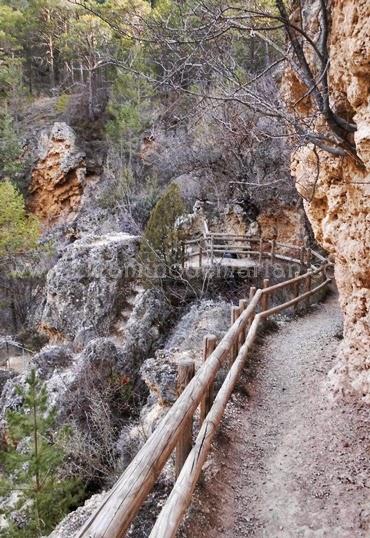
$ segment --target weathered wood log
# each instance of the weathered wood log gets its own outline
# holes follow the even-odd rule
[[[237,338],[234,343],[231,349],[229,365],[229,367],[231,367],[237,355],[239,348],[239,338]],[[237,306],[232,306],[231,309],[231,325],[233,325],[240,315],[240,308]]]
[[[214,383],[212,382],[209,386],[205,393],[205,395],[202,399],[200,403],[200,420],[202,424],[209,411],[212,405],[214,388]],[[203,346],[203,361],[205,362],[212,353],[216,347],[217,339],[215,335],[208,335],[204,337]]]
[[[176,478],[179,475],[181,470],[192,447],[193,417],[192,416],[185,421],[184,421],[181,433],[177,442],[176,448],[175,469]],[[177,391],[179,397],[195,375],[195,366],[193,361],[189,360],[184,360],[179,364],[177,380]]]
[[[254,311],[262,294],[259,289],[247,308],[227,332],[209,358],[203,365],[161,422],[112,488],[107,494],[99,507],[90,517],[79,531],[76,537],[81,538],[121,538],[127,530],[151,489],[172,452],[182,431],[182,426],[193,414],[205,392],[213,381],[219,369],[223,364],[231,347],[239,335],[240,331]]]
[[[215,399],[213,406],[205,420],[199,433],[193,448],[187,459],[183,468],[165,505],[162,510],[150,535],[150,538],[173,538],[185,512],[191,501],[193,492],[205,461],[210,449],[212,441],[222,417],[224,410],[237,381],[240,377],[240,374],[255,338],[260,320],[260,315],[257,315],[249,331],[247,338]]]
[[[239,344],[239,348],[242,346],[245,340],[246,336],[246,331],[247,327],[244,327],[240,332]],[[248,305],[248,301],[246,299],[242,299],[239,301],[239,305],[240,313],[241,313],[246,309]]]

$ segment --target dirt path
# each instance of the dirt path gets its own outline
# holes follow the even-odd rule
[[[189,538],[241,538],[250,536],[272,538],[304,537],[353,538],[370,536],[370,475],[369,410],[352,406],[332,406],[325,395],[326,374],[334,362],[341,331],[341,318],[335,297],[331,297],[326,303],[317,307],[307,316],[281,324],[279,330],[265,337],[239,388],[228,408],[203,480],[195,493],[193,505],[183,529],[179,532],[179,536]]]

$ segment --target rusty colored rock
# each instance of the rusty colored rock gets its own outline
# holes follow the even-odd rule
[[[352,155],[337,157],[311,145],[302,146],[292,155],[291,168],[298,190],[305,199],[305,209],[314,231],[316,238],[335,259],[335,273],[344,320],[344,338],[338,362],[330,374],[330,380],[335,396],[355,397],[370,403],[370,113],[369,105],[370,89],[369,79],[370,45],[369,37],[370,7],[367,0],[337,0],[332,2],[331,13],[332,24],[329,45],[330,62],[329,81],[331,105],[336,112],[352,120],[357,126],[354,139],[358,160]],[[294,102],[296,95],[302,91],[292,73],[286,72],[284,86],[287,102]],[[322,118],[317,118],[316,128],[324,133],[326,128]],[[315,9],[310,10],[313,35],[315,31]],[[304,117],[308,110],[307,100],[298,112]]]
[[[39,158],[33,170],[29,190],[28,207],[34,213],[46,224],[51,224],[62,217],[66,217],[78,210],[83,190],[86,172],[85,159],[85,154],[79,150],[76,144],[76,136],[73,130],[65,123],[56,122],[53,126],[49,137],[45,132],[41,138],[39,146]]]

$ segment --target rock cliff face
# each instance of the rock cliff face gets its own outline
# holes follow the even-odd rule
[[[344,339],[338,364],[330,374],[331,383],[336,395],[359,397],[370,403],[370,172],[370,109],[369,105],[370,91],[369,79],[370,49],[370,6],[368,0],[334,0],[331,4],[331,29],[329,43],[330,65],[329,76],[330,98],[333,108],[343,116],[351,118],[357,127],[354,138],[358,160],[355,156],[338,157],[308,145],[302,147],[292,155],[291,169],[298,189],[305,199],[305,209],[317,239],[335,258],[335,273],[344,320]],[[297,95],[302,95],[302,89],[294,74],[287,72],[285,84],[288,102],[295,102]],[[309,8],[309,22],[313,35],[317,28],[317,13],[319,2],[311,2]],[[304,117],[310,114],[310,103],[306,100],[301,103],[299,113]],[[318,117],[316,125],[324,129],[322,120]]]
[[[129,285],[130,276],[135,265],[134,260],[138,244],[138,238],[124,233],[116,233],[98,237],[88,236],[76,241],[65,250],[62,257],[48,274],[46,289],[47,298],[41,321],[41,330],[47,334],[53,341],[68,339],[74,339],[82,331],[89,331],[94,335],[106,335],[109,331],[110,326],[118,313],[125,287]]]
[[[71,127],[62,122],[55,122],[49,136],[45,131],[41,135],[38,151],[38,159],[32,173],[28,202],[30,210],[40,217],[46,223],[53,223],[60,217],[64,217],[77,210],[79,206],[86,175],[85,154],[79,150],[76,144],[76,136]]]

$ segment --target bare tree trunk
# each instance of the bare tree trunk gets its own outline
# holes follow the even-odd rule
[[[93,84],[93,70],[90,68],[88,71],[88,111],[89,119],[92,120],[94,119],[94,105]]]

